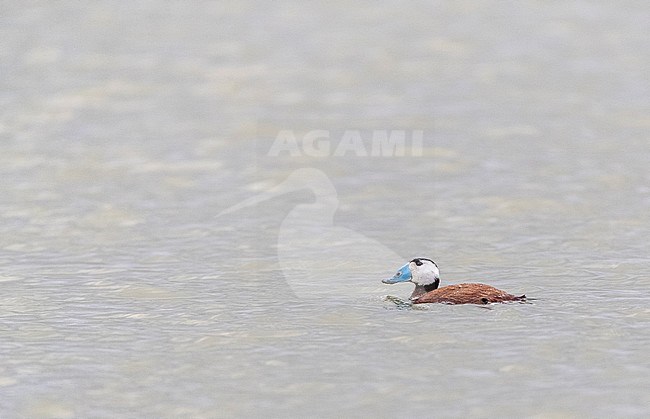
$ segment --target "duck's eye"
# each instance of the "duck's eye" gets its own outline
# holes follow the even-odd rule
[[[400,276],[401,274],[401,272],[399,271],[397,272],[396,272],[395,276]]]

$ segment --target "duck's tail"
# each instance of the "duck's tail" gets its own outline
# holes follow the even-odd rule
[[[520,295],[522,296],[516,296],[513,300],[513,301],[517,301],[521,303],[525,303],[532,304],[532,301],[537,300],[534,298],[529,298],[525,295]]]

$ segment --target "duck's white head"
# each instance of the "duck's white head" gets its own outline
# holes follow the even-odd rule
[[[434,285],[436,289],[440,281],[438,265],[433,260],[426,258],[415,258],[400,268],[392,278],[382,280],[383,283],[389,284],[393,284],[401,282],[412,282],[418,286],[430,286]]]

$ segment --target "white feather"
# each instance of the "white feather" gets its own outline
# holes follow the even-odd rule
[[[412,275],[412,282],[419,285],[428,285],[433,283],[440,278],[439,270],[436,264],[427,259],[419,259],[421,263],[418,267],[417,262],[411,261],[409,265]]]

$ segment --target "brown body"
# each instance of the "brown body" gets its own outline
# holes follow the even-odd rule
[[[488,285],[477,283],[462,283],[464,284],[451,285],[429,291],[417,296],[412,296],[411,300],[414,304],[429,303],[464,304],[481,304],[498,303],[512,301],[521,301],[526,299],[525,295],[520,296],[516,296]]]

